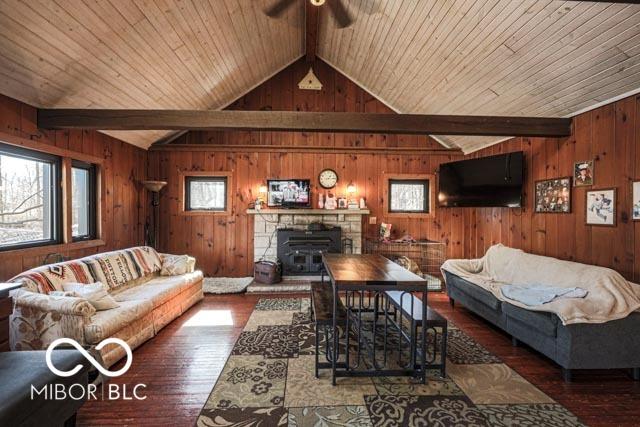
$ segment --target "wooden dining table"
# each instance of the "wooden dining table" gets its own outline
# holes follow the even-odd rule
[[[418,376],[424,384],[426,380],[426,353],[425,349],[426,337],[426,328],[422,328],[422,351],[417,351],[412,355],[410,368],[400,369],[383,369],[376,367],[375,356],[376,327],[378,312],[378,297],[385,297],[385,291],[397,291],[406,292],[407,297],[413,300],[413,292],[421,296],[421,312],[422,324],[426,325],[427,313],[427,281],[385,257],[375,254],[340,254],[324,253],[323,258],[324,267],[331,283],[333,296],[333,324],[333,339],[331,363],[332,375],[332,384],[336,384],[336,377],[347,376],[396,376],[405,375]],[[338,345],[339,338],[338,323],[338,304],[341,293],[346,295],[347,305],[347,311],[355,310],[349,303],[349,293],[361,295],[367,291],[371,301],[371,294],[376,301],[373,329],[374,338],[373,343],[373,369],[354,370],[349,367],[349,351],[345,351],[347,359],[346,365],[338,363],[339,352]],[[349,330],[349,316],[347,316],[346,332]],[[349,333],[345,333],[348,341]],[[388,315],[384,309],[384,316]],[[347,350],[349,345],[347,340]]]

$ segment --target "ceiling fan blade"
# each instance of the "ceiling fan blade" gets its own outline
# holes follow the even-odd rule
[[[269,8],[265,10],[265,14],[270,17],[276,18],[282,15],[286,10],[288,8],[297,0],[279,0]]]
[[[327,4],[331,13],[337,22],[339,28],[343,28],[347,27],[352,24],[353,20],[350,16],[346,8],[342,2],[342,0],[327,0]]]

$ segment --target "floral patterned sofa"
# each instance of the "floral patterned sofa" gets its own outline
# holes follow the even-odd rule
[[[44,350],[54,340],[61,337],[71,338],[90,348],[110,336],[124,340],[133,349],[153,337],[165,326],[203,298],[202,282],[203,276],[201,271],[195,271],[195,259],[189,256],[185,274],[160,276],[163,262],[168,255],[160,254],[150,247],[135,247],[127,249],[103,253],[75,260],[33,268],[13,278],[11,282],[22,282],[23,286],[12,293],[14,300],[14,310],[10,320],[10,341],[12,350]],[[118,302],[119,307],[98,312],[86,299],[69,296],[51,296],[50,292],[63,290],[64,283],[90,283],[101,282],[108,287],[108,293]],[[109,344],[98,352],[105,366],[111,366],[126,354],[119,345]]]

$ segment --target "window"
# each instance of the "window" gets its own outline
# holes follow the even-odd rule
[[[185,176],[185,211],[225,211],[227,208],[227,177],[201,176]]]
[[[389,190],[388,211],[392,213],[429,213],[429,179],[389,179]]]
[[[89,240],[96,238],[96,193],[97,189],[96,184],[96,166],[92,164],[77,161],[73,161],[71,171],[72,207],[71,211],[72,229],[72,236],[73,240]]]
[[[61,242],[61,159],[56,156],[3,144],[0,144],[0,250],[15,249]]]

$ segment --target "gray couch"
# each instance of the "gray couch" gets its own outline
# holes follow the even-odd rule
[[[550,358],[560,365],[565,381],[571,381],[571,369],[631,369],[634,380],[640,380],[640,313],[634,312],[625,318],[600,324],[578,324],[564,325],[555,314],[527,310],[497,299],[489,292],[474,284],[451,273],[445,271],[446,289],[452,305],[456,302],[463,304],[466,308],[494,324],[511,335],[515,346],[520,341]]]

